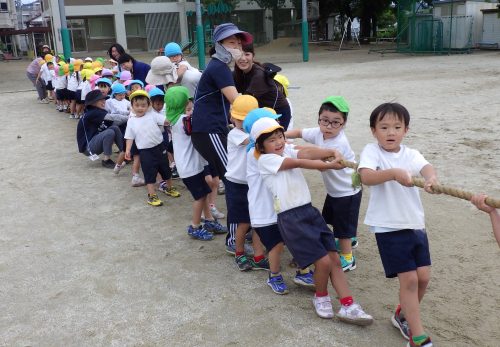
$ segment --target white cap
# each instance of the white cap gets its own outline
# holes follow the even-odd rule
[[[86,57],[84,60],[84,61],[93,62],[93,59],[90,57]]]
[[[284,129],[275,119],[266,117],[258,119],[253,125],[251,129],[250,136],[256,142],[260,135],[268,133],[272,133],[274,131],[279,128]],[[257,159],[260,155],[256,145],[254,154]]]

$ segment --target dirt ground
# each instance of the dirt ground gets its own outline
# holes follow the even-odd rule
[[[362,328],[316,317],[311,302],[312,292],[296,287],[291,280],[295,270],[288,266],[290,255],[284,256],[283,269],[291,291],[287,296],[276,296],[265,284],[267,274],[260,272],[240,273],[224,250],[222,235],[210,242],[193,241],[186,236],[185,227],[189,223],[191,197],[179,181],[182,198],[165,198],[165,207],[153,208],[145,204],[145,188],[130,188],[130,167],[117,176],[78,153],[75,139],[76,121],[56,111],[53,105],[40,105],[35,102],[36,95],[24,72],[29,61],[0,63],[0,144],[2,151],[0,190],[0,345],[5,346],[345,346],[404,346],[405,342],[389,320],[398,299],[398,281],[385,279],[374,238],[362,224],[370,189],[364,189],[359,231],[360,246],[355,252],[358,268],[347,275],[355,297],[375,319],[373,326]],[[477,52],[467,55],[439,56],[413,56],[369,54],[366,50],[349,49],[340,53],[327,47],[313,48],[309,63],[301,63],[299,48],[274,50],[265,46],[257,56],[260,61],[277,61],[291,82],[290,95],[297,127],[315,126],[318,108],[325,96],[337,94],[345,96],[352,106],[346,132],[358,156],[365,144],[373,141],[368,124],[369,113],[380,103],[395,100],[407,106],[412,116],[406,144],[419,150],[437,169],[442,183],[500,198],[500,92],[499,52]],[[433,261],[432,279],[422,306],[423,323],[437,346],[497,346],[500,338],[500,251],[492,235],[488,217],[464,201],[445,196],[433,196],[422,192]],[[306,172],[315,205],[321,208],[325,193],[319,172]],[[219,197],[219,205],[224,206],[223,197]],[[151,56],[140,57],[150,62]]]

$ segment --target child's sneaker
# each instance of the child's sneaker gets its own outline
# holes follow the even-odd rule
[[[276,276],[271,276],[271,273],[267,280],[268,287],[269,286],[270,286],[274,293],[281,295],[288,294],[288,289],[285,282],[284,281],[282,275],[280,274]]]
[[[220,180],[219,183],[217,190],[217,194],[220,195],[224,195],[225,193],[225,188],[224,184],[222,180]]]
[[[353,255],[351,261],[347,261],[344,256],[340,255],[340,259],[342,268],[344,272],[351,271],[356,269],[356,265],[355,258]]]
[[[167,187],[166,182],[161,182],[158,189],[167,195],[173,197],[180,197],[181,195],[174,186],[170,187]]]
[[[240,271],[247,271],[252,270],[252,266],[253,268],[251,261],[245,256],[247,255],[242,255],[240,256],[236,256],[235,258],[235,262],[238,267]]]
[[[101,163],[103,167],[111,169],[114,169],[115,165],[116,165],[114,161],[110,159],[106,159],[108,160],[102,160]]]
[[[179,175],[175,165],[171,168],[171,175],[172,179],[179,179]]]
[[[207,220],[205,220],[204,224],[204,228],[208,231],[215,234],[226,234],[227,232],[227,228],[221,225],[218,221],[214,220],[213,221]]]
[[[268,258],[264,258],[257,262],[252,258],[250,261],[252,268],[252,270],[263,270],[268,271],[270,270]]]
[[[431,340],[429,336],[422,344],[415,344],[411,338],[411,336],[408,343],[407,342],[407,347],[431,347],[433,346],[433,342],[432,344]]]
[[[163,204],[163,202],[158,198],[157,194],[151,194],[153,195],[148,194],[148,198],[147,202],[149,205],[156,206],[162,206]]]
[[[245,255],[252,256],[254,255],[254,251],[252,246],[246,243],[245,243],[244,248]],[[228,254],[235,255],[236,250],[234,244],[230,244],[225,246],[225,249]]]
[[[351,245],[352,249],[356,249],[358,247],[359,243],[357,239],[357,237],[353,237],[352,239],[351,237]]]
[[[410,332],[408,323],[402,314],[400,305],[399,304],[394,314],[391,318],[391,321],[394,327],[399,329],[403,337],[407,340],[409,340]]]
[[[60,105],[59,105],[57,110],[60,112],[63,112],[64,111],[62,106]]]
[[[349,306],[340,305],[341,307],[337,314],[337,316],[341,321],[352,324],[363,326],[369,325],[373,323],[373,317],[365,313],[359,304],[354,303]]]
[[[196,228],[191,225],[187,228],[188,235],[193,238],[198,240],[207,241],[211,240],[214,238],[213,234],[209,232],[202,226],[201,225],[197,228]]]
[[[329,319],[333,318],[334,315],[330,297],[331,296],[327,295],[322,297],[318,297],[314,296],[313,299],[313,304],[315,308],[315,310],[318,316],[322,318]]]
[[[213,217],[217,219],[221,219],[225,218],[225,214],[221,212],[214,206],[212,207],[210,207],[210,211]]]
[[[76,118],[74,114],[70,114],[69,117],[69,119],[75,119]]]
[[[118,175],[122,168],[124,168],[126,164],[124,161],[120,166],[120,164],[116,164],[113,170],[113,173],[117,175]]]
[[[142,178],[138,175],[133,175],[131,182],[131,186],[133,187],[137,187],[144,186],[145,184],[145,182],[143,178]]]
[[[309,272],[303,274],[299,271],[296,271],[296,274],[293,280],[294,283],[301,286],[311,288],[315,288],[313,276],[313,271],[309,270]]]

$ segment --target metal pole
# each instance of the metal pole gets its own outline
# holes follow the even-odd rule
[[[199,69],[204,69],[205,67],[205,49],[204,32],[203,28],[202,19],[201,5],[200,0],[196,0],[195,2],[196,10],[196,31],[197,41],[198,55]]]
[[[63,47],[63,53],[65,57],[66,61],[68,61],[71,57],[71,51],[70,36],[69,31],[67,28],[67,24],[66,17],[65,13],[64,0],[58,0],[59,9],[61,24],[61,36]]]
[[[302,45],[303,57],[303,61],[306,62],[309,60],[308,39],[308,31],[307,10],[307,0],[302,0]]]

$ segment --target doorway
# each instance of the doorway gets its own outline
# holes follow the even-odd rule
[[[70,38],[72,50],[74,52],[80,52],[87,51],[86,31],[85,28],[73,28],[71,29],[70,30]]]

